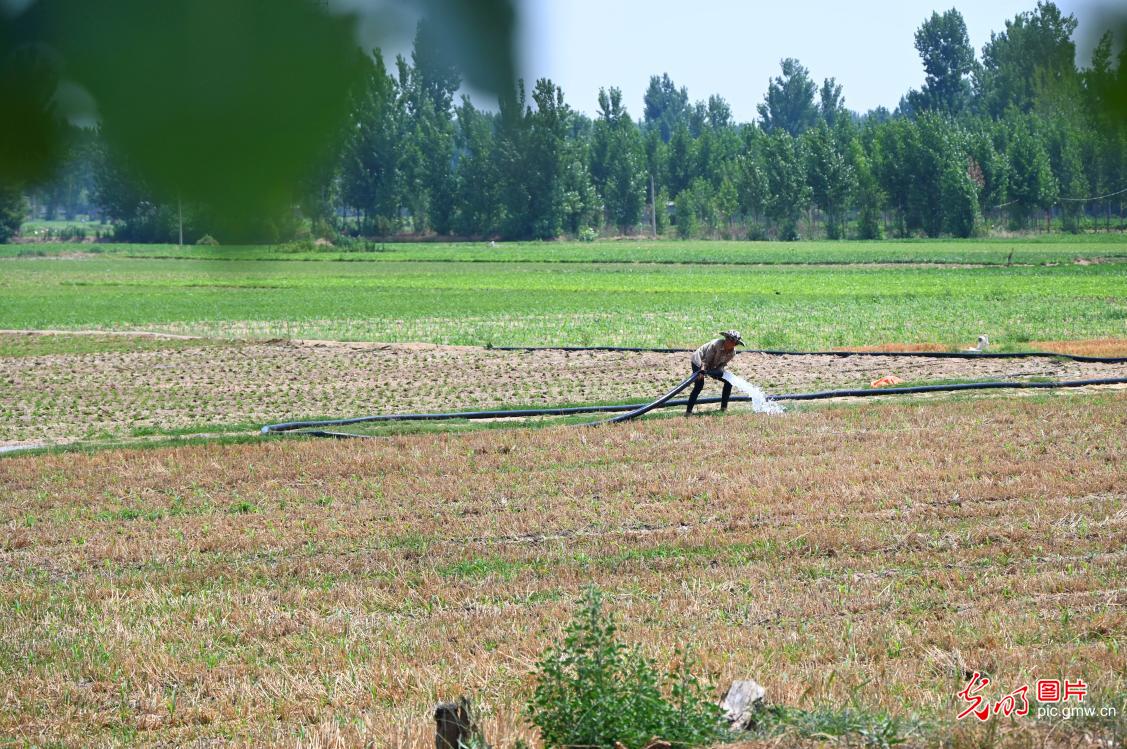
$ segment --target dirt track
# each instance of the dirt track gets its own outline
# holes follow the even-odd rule
[[[0,445],[128,436],[136,430],[195,428],[316,417],[340,417],[379,413],[646,400],[684,377],[688,370],[688,354],[541,351],[517,352],[416,344],[384,344],[287,341],[216,344],[205,340],[170,349],[0,357]],[[1039,377],[1066,379],[1127,376],[1127,365],[1095,364],[1043,359],[941,359],[901,357],[772,356],[744,352],[729,368],[769,392],[793,392],[835,387],[867,387],[871,381],[888,374],[912,382],[973,378],[1005,379]]]

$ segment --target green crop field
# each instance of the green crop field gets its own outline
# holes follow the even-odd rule
[[[864,242],[738,242],[688,241],[680,242],[624,241],[589,243],[511,242],[490,246],[486,243],[361,243],[356,249],[316,248],[306,242],[283,246],[181,247],[170,245],[102,244],[95,245],[51,244],[0,246],[0,257],[50,257],[78,252],[144,258],[382,262],[394,261],[479,262],[763,264],[840,264],[873,263],[1008,265],[1067,263],[1080,259],[1127,260],[1127,242],[1121,234],[1092,234],[1063,238],[1059,234],[1008,239],[999,238],[947,241],[923,240]]]
[[[287,253],[285,248],[188,248],[180,258],[175,247],[109,247],[74,258],[74,246],[12,247],[0,266],[0,329],[141,329],[222,337],[280,337],[480,345],[691,345],[722,328],[740,327],[753,347],[806,349],[839,346],[932,342],[958,347],[985,332],[1001,348],[1022,348],[1028,341],[1118,337],[1127,329],[1127,247],[1101,238],[1072,242],[930,242],[875,244],[666,243],[662,244],[524,245],[496,250],[478,245],[411,245],[364,253]],[[304,256],[326,262],[286,262]],[[480,262],[494,256],[508,262]]]

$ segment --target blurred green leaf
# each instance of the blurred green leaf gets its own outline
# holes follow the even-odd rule
[[[105,138],[113,150],[122,153],[162,196],[204,202],[229,218],[275,210],[291,199],[293,186],[319,154],[346,114],[348,88],[359,78],[360,60],[351,18],[332,17],[304,0],[165,0],[157,6],[147,0],[124,0],[94,4],[76,0],[41,0],[37,9],[48,14],[45,25],[64,57],[63,75],[87,89],[97,104]]]
[[[0,100],[3,104],[3,114],[0,118],[0,182],[17,183],[39,179],[47,176],[51,165],[58,157],[62,129],[60,119],[52,100],[58,81],[58,60],[44,46],[22,41],[17,28],[6,28],[0,24]]]
[[[317,0],[116,0],[94,3],[83,0],[39,0],[17,18],[0,18],[0,100],[5,101],[5,116],[0,119],[0,178],[18,182],[44,178],[56,160],[63,116],[55,98],[61,80],[72,95],[67,100],[93,100],[105,140],[164,200],[206,204],[217,218],[233,225],[290,207],[300,182],[328,150],[346,120],[350,89],[362,79],[364,67],[353,14],[332,14]],[[458,3],[451,0],[418,0],[424,14],[433,20],[452,59],[476,85],[499,91],[511,86],[513,11],[509,0]]]
[[[466,77],[474,85],[494,93],[506,95],[512,91],[515,78],[515,66],[513,50],[513,39],[515,34],[516,18],[511,0],[476,0],[469,2],[454,0],[422,0],[421,4],[424,15],[433,22],[434,29],[447,53],[448,58]]]

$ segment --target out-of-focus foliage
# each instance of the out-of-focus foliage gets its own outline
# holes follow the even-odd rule
[[[21,184],[48,176],[61,157],[65,116],[75,116],[73,101],[86,105],[82,115],[99,120],[105,143],[163,200],[204,203],[219,222],[235,225],[291,206],[303,179],[332,145],[348,115],[351,91],[368,73],[357,39],[355,14],[333,14],[317,0],[146,0],[38,0],[16,17],[0,17],[0,96],[6,112],[0,120],[0,179]],[[509,0],[463,3],[446,0],[420,0],[420,10],[431,19],[441,47],[478,86],[507,91],[511,78],[513,13]]]
[[[0,185],[0,244],[5,243],[18,232],[25,213],[26,205],[23,197],[18,190]]]
[[[149,170],[103,115],[101,132],[67,127],[57,175],[24,191],[34,218],[93,218],[110,223],[118,240],[192,242],[209,232],[227,247],[242,240],[326,239],[341,246],[369,238],[454,236],[469,239],[520,239],[644,232],[685,237],[740,238],[970,236],[1002,230],[1112,231],[1127,228],[1127,67],[1125,19],[1098,15],[1081,22],[1045,0],[1010,19],[975,58],[961,13],[954,9],[925,18],[914,35],[926,80],[921,90],[908,92],[895,112],[881,108],[862,114],[847,109],[844,86],[828,76],[819,88],[799,60],[787,59],[769,85],[756,123],[736,123],[727,102],[717,93],[695,101],[666,74],[651,77],[640,122],[629,115],[617,86],[604,87],[598,101],[573,102],[550,80],[501,86],[496,111],[476,108],[459,84],[486,85],[479,65],[498,45],[507,49],[512,18],[505,0],[475,3],[473,12],[500,21],[476,33],[455,28],[466,8],[443,9],[445,0],[414,0],[425,14],[417,21],[413,52],[392,60],[370,47],[357,56],[358,77],[347,93],[344,119],[314,142],[323,147],[289,199],[284,178],[247,169],[258,143],[230,156],[239,163],[180,164],[182,171],[199,167],[201,199]],[[22,64],[26,77],[1,79],[26,87],[26,99],[56,116],[72,109],[84,88],[64,81],[51,99],[51,71],[66,71],[57,54],[26,45],[7,60],[9,73]],[[6,164],[33,164],[50,140],[21,149],[0,141]],[[287,118],[272,117],[254,126],[272,138],[286,136]],[[234,190],[225,176],[233,170],[237,179],[261,179],[264,189]],[[1085,32],[1095,46],[1089,62],[1073,58]],[[362,7],[367,0],[328,0],[329,7]],[[248,213],[232,228],[232,205]],[[593,119],[576,110],[597,105]],[[507,56],[489,70],[507,70]]]

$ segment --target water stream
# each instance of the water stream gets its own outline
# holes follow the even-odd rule
[[[722,377],[726,381],[749,396],[750,396],[754,413],[782,414],[786,411],[780,404],[768,400],[765,393],[758,387],[735,375],[730,372],[725,371]]]

